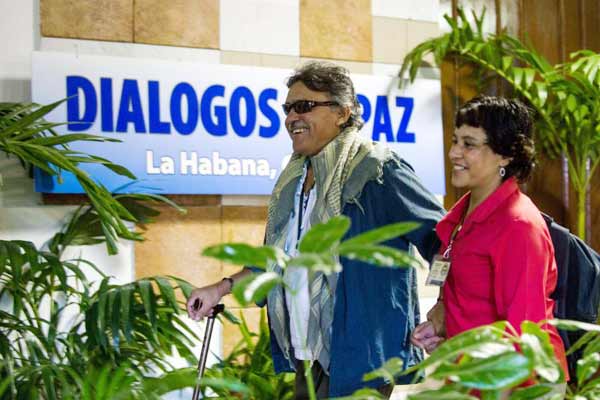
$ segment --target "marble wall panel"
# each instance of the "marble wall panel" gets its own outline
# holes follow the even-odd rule
[[[222,341],[223,355],[225,356],[229,355],[234,348],[243,338],[241,333],[239,327],[228,322],[224,322],[222,330]],[[261,308],[257,307],[242,308],[234,307],[227,308],[236,316],[241,319],[240,315],[243,315],[249,327],[250,332],[258,333],[260,328],[260,322]]]
[[[133,0],[40,0],[41,36],[102,40],[128,42],[133,41]]]
[[[219,0],[175,0],[167,2],[160,0],[135,0],[135,24],[134,29],[135,35],[134,42],[141,43],[219,49]]]
[[[229,206],[223,207],[222,220],[223,242],[240,242],[258,246],[263,244],[267,212],[267,207],[251,207]],[[239,271],[242,267],[238,265],[223,264],[223,276],[229,276]],[[224,303],[228,306],[238,306],[238,304],[232,296],[227,296]]]
[[[317,60],[328,61],[342,66],[349,70],[351,74],[372,74],[372,63],[368,62],[361,62],[341,60],[330,60],[308,57],[302,57],[300,60],[300,64],[310,61]]]
[[[310,57],[367,62],[372,61],[372,37],[371,4],[370,0],[333,0],[325,2],[318,0],[300,0],[300,54],[304,57]]]
[[[221,214],[221,207],[189,207],[186,214],[181,214],[172,208],[161,208],[161,213],[152,224],[148,225],[144,235],[147,240],[135,244],[135,278],[158,275],[173,275],[187,280],[197,286],[209,284],[221,279],[222,275],[222,262],[200,255],[204,247],[217,244],[222,241]]]
[[[158,60],[193,62],[208,64],[219,64],[220,60],[220,51],[211,49],[189,48],[171,46],[116,42],[42,37],[40,46],[42,51],[47,51],[62,52],[74,54],[110,56],[118,57],[141,58]]]

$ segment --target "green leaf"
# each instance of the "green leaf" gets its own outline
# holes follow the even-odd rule
[[[600,325],[582,322],[573,320],[554,319],[547,322],[559,329],[571,331],[583,330],[593,332],[600,332]]]
[[[362,388],[352,393],[352,395],[348,396],[341,397],[337,397],[331,400],[367,400],[386,399],[380,392],[374,389],[370,388]]]
[[[514,346],[509,342],[504,343],[492,342],[487,343],[483,343],[479,346],[475,348],[469,350],[468,353],[471,357],[478,358],[486,358],[503,353],[508,352],[514,351]]]
[[[329,251],[336,246],[346,233],[350,227],[350,219],[345,216],[336,216],[324,223],[318,224],[314,226],[305,234],[300,243],[298,248],[301,253],[321,253]]]
[[[247,386],[240,381],[236,379],[228,378],[202,378],[200,382],[202,387],[209,387],[213,389],[220,390],[226,390],[230,392],[239,393],[243,395],[249,395],[250,392]]]
[[[550,386],[542,384],[537,384],[539,385],[530,386],[523,388],[518,388],[513,391],[510,396],[510,400],[523,400],[538,399],[552,391],[554,389]]]
[[[403,236],[416,229],[421,225],[419,223],[411,222],[403,222],[388,225],[363,233],[341,243],[340,246],[340,250],[352,247],[358,245],[371,245],[376,244],[398,237]]]
[[[191,293],[194,288],[190,283],[180,278],[173,276],[169,275],[168,277],[173,280],[177,282],[179,288],[182,292],[185,298],[188,299]]]
[[[502,70],[506,71],[507,70],[512,66],[513,62],[513,58],[509,56],[503,56],[502,59]]]
[[[529,88],[531,87],[533,83],[535,78],[536,72],[534,69],[529,68],[525,68],[524,71],[524,80],[525,88]]]
[[[326,274],[340,272],[342,268],[338,261],[329,254],[320,254],[309,253],[305,254],[301,254],[289,260],[287,268],[291,267],[306,268],[312,272],[320,271]]]
[[[98,336],[100,343],[103,348],[106,348],[108,345],[106,334],[106,308],[108,297],[108,292],[103,292],[100,296],[97,304],[98,312],[98,321],[99,327],[98,332]]]
[[[417,394],[412,394],[408,395],[408,400],[461,400],[477,400],[478,398],[459,391],[447,391],[443,388],[435,390],[429,390],[423,391]]]
[[[508,325],[506,321],[501,321],[491,325],[487,325],[466,331],[449,339],[444,342],[427,358],[419,364],[404,370],[403,375],[413,372],[417,370],[422,370],[437,363],[455,361],[460,355],[465,354],[477,353],[488,346],[492,343],[497,343],[503,345],[507,343],[503,337],[505,334],[505,330]]]
[[[121,321],[121,327],[123,331],[125,338],[127,342],[131,342],[133,339],[132,335],[133,325],[132,316],[130,312],[131,306],[133,287],[129,284],[124,286],[120,289]]]
[[[247,384],[252,388],[254,393],[258,395],[257,397],[262,398],[273,398],[273,388],[269,380],[265,377],[261,376],[254,372],[250,371],[247,378]]]
[[[524,73],[524,72],[523,68],[515,67],[514,67],[512,71],[513,75],[512,75],[514,83],[514,85],[518,87],[521,86],[521,83],[523,79]]]
[[[588,342],[584,349],[583,354],[585,356],[589,355],[596,352],[600,352],[600,336],[596,335],[593,339]]]
[[[407,267],[414,266],[423,267],[422,261],[412,256],[408,253],[391,247],[378,245],[354,245],[340,248],[339,255],[352,260],[358,260],[378,266],[383,267]]]
[[[30,140],[29,143],[34,144],[46,146],[50,146],[63,145],[71,142],[80,141],[105,142],[120,142],[120,140],[97,135],[94,135],[82,133],[80,134],[65,134],[54,136],[42,136],[36,137]]]
[[[238,265],[252,266],[265,269],[270,261],[273,261],[280,265],[284,265],[288,258],[282,250],[272,246],[265,246],[257,247],[242,243],[226,243],[205,248],[202,255],[214,258],[230,263]]]
[[[533,364],[523,355],[514,351],[497,355],[483,359],[474,359],[470,361],[462,362],[454,364],[443,364],[438,367],[431,376],[436,379],[448,379],[470,388],[482,390],[503,390],[517,385],[525,381],[530,376]]]
[[[282,283],[281,277],[277,274],[273,272],[264,272],[266,273],[254,274],[248,276],[237,282],[233,289],[232,293],[238,302],[243,305],[259,302],[265,299],[271,289],[277,285]]]
[[[395,376],[401,373],[403,369],[403,362],[400,358],[394,357],[386,361],[384,365],[377,369],[363,375],[363,381],[368,381],[373,380],[379,378],[383,378],[387,382],[395,382]]]
[[[95,378],[94,387],[96,391],[96,398],[101,399],[105,398],[105,394],[107,387],[107,383],[109,379],[109,375],[112,371],[107,365],[101,369],[99,374]]]
[[[538,102],[537,106],[539,107],[543,107],[546,103],[548,96],[548,92],[547,88],[545,84],[541,82],[535,82],[534,85],[537,95]]]
[[[481,390],[480,392],[480,396],[481,400],[502,400],[502,395],[500,391],[494,390]]]
[[[112,341],[113,349],[118,352],[120,351],[120,334],[119,330],[120,324],[120,298],[119,294],[116,290],[112,290],[109,294],[109,299],[107,309],[110,310],[111,322],[111,329]]]
[[[570,112],[574,112],[577,108],[577,100],[575,96],[571,94],[569,94],[567,98],[567,103],[566,101],[567,108]]]
[[[596,373],[600,367],[600,353],[592,353],[577,361],[577,380],[580,384],[586,381],[592,377]]]
[[[170,392],[187,388],[194,387],[197,377],[197,371],[190,368],[185,368],[168,372],[156,378],[151,378],[145,377],[143,383],[144,393],[151,393],[158,396],[163,396]]]
[[[521,325],[521,344],[523,352],[529,359],[533,361],[535,371],[540,377],[554,384],[563,377],[563,373],[554,353],[548,332],[542,330],[540,326],[530,321],[524,321]]]
[[[148,320],[154,332],[155,331],[156,323],[156,316],[154,300],[154,295],[151,283],[148,279],[140,279],[137,283],[145,312]]]
[[[47,396],[49,400],[54,400],[58,399],[56,391],[56,387],[55,378],[50,369],[46,367],[42,367],[42,379],[44,384],[44,388]]]
[[[598,333],[596,332],[590,331],[592,332],[587,332],[580,337],[575,343],[570,346],[565,355],[569,355],[573,353],[592,342],[598,338]]]
[[[221,315],[222,315],[222,317],[231,323],[236,325],[240,324],[240,320],[230,311],[228,309],[224,309]]]
[[[108,162],[106,163],[102,163],[105,167],[109,169],[119,175],[124,176],[128,178],[134,180],[138,178],[130,171],[130,170],[123,166],[116,164]]]
[[[161,293],[164,298],[166,304],[170,305],[174,312],[179,313],[181,310],[177,301],[175,293],[168,279],[161,277],[156,277],[155,280],[157,283]]]

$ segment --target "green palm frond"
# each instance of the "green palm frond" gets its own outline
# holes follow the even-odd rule
[[[84,310],[85,320],[86,349],[90,352],[99,351],[102,357],[110,358],[118,362],[127,360],[145,369],[150,359],[165,371],[170,366],[161,360],[168,355],[172,355],[172,350],[176,349],[179,355],[193,364],[197,357],[192,353],[193,339],[198,339],[180,318],[184,310],[177,298],[175,291],[179,287],[176,281],[163,277],[146,278],[123,285],[112,285],[105,279],[95,293],[91,296],[89,307]],[[76,334],[78,329],[74,329],[71,333]],[[148,351],[139,352],[140,348]]]
[[[487,77],[500,77],[511,87],[518,96],[526,100],[536,113],[536,128],[537,142],[550,157],[566,156],[571,183],[578,194],[578,235],[585,238],[585,193],[600,163],[600,54],[587,50],[583,50],[572,53],[568,61],[558,65],[552,65],[532,47],[505,33],[497,35],[482,33],[483,12],[480,16],[474,14],[474,23],[469,22],[463,10],[459,8],[457,20],[445,15],[451,30],[446,34],[428,40],[418,45],[406,55],[400,73],[402,77],[408,71],[410,80],[414,80],[424,57],[432,53],[438,66],[445,60],[454,60],[474,66],[477,74]]]
[[[193,365],[198,361],[192,350],[194,343],[199,339],[181,318],[185,308],[177,296],[178,291],[188,291],[191,285],[183,280],[164,277],[150,277],[122,285],[113,285],[93,264],[79,260],[62,260],[54,253],[37,249],[32,243],[23,241],[0,241],[0,302],[11,307],[0,312],[0,390],[36,398],[69,398],[69,393],[75,393],[74,398],[79,398],[83,389],[69,371],[86,372],[95,366],[110,365],[113,370],[127,364],[128,374],[150,375],[160,371],[167,373],[174,367],[164,360],[175,352]],[[88,281],[86,275],[92,267],[103,278],[97,285]]]
[[[116,241],[118,237],[133,240],[142,240],[141,234],[129,230],[124,221],[138,221],[128,208],[114,198],[106,187],[95,181],[78,166],[83,163],[102,165],[120,175],[135,179],[135,177],[129,170],[106,159],[85,153],[71,150],[69,144],[77,141],[116,142],[120,140],[88,134],[72,134],[58,135],[54,129],[61,124],[47,122],[43,118],[61,104],[63,100],[44,106],[39,106],[34,104],[0,103],[0,150],[7,154],[16,156],[25,168],[36,167],[50,175],[58,177],[59,182],[63,171],[72,173],[78,181],[87,195],[93,208],[98,216],[101,232],[106,238],[107,247],[110,254],[115,254],[117,250]]]
[[[107,242],[111,242],[110,247],[117,246],[115,239],[105,234],[102,223],[102,217],[96,208],[88,204],[79,207],[71,214],[69,220],[63,227],[60,232],[58,232],[49,240],[47,245],[50,251],[60,256],[66,247],[70,246],[85,245],[92,245]],[[182,214],[186,211],[164,196],[153,194],[119,194],[114,196],[114,201],[118,203],[127,210],[132,218],[122,218],[127,221],[143,227],[144,225],[152,222],[161,212],[152,206],[159,204],[166,204],[178,210]]]

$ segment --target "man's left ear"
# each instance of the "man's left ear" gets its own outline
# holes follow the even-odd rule
[[[340,127],[346,123],[350,117],[351,113],[349,107],[342,107],[339,113],[339,117],[335,124],[339,127]]]

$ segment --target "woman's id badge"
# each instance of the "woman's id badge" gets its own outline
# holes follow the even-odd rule
[[[438,286],[441,287],[444,283],[448,275],[450,266],[450,260],[440,255],[436,255],[433,260],[429,273],[426,280],[426,285]]]

